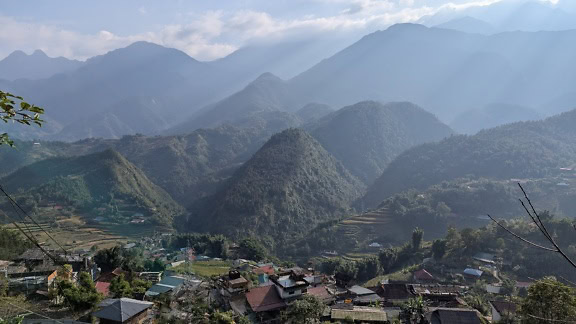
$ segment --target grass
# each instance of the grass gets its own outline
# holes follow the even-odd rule
[[[187,274],[194,274],[198,276],[205,277],[217,276],[225,274],[229,271],[231,264],[226,261],[194,261],[196,262],[182,264],[172,269],[178,273]]]
[[[386,279],[388,279],[392,281],[410,281],[412,278],[412,272],[407,269],[405,269],[389,274],[379,276],[372,279],[363,284],[364,287],[373,287],[379,285],[380,282]]]

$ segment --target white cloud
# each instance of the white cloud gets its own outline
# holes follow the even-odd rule
[[[162,26],[154,31],[126,36],[120,36],[105,30],[93,34],[81,33],[52,25],[20,21],[10,17],[0,16],[0,57],[4,57],[14,50],[19,49],[30,52],[36,49],[41,49],[51,56],[62,56],[79,59],[83,59],[143,40],[182,50],[197,59],[208,60],[225,56],[242,46],[253,42],[272,41],[307,38],[328,33],[335,35],[350,33],[365,34],[399,22],[414,22],[426,15],[430,15],[442,10],[462,10],[475,6],[485,6],[501,0],[453,0],[449,3],[439,2],[436,6],[428,5],[436,0],[314,0],[328,5],[339,5],[343,10],[338,14],[326,16],[305,15],[295,18],[274,17],[266,12],[245,10],[235,12],[211,11],[187,15],[187,23]],[[141,7],[137,10],[143,15],[149,14],[145,7]]]

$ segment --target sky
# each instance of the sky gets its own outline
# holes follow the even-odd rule
[[[52,57],[60,56],[82,60],[143,40],[179,49],[197,59],[207,61],[226,56],[241,47],[261,43],[309,39],[313,37],[358,37],[400,22],[415,22],[424,16],[434,14],[441,10],[463,10],[470,7],[485,6],[501,1],[525,1],[521,0],[155,0],[100,0],[96,1],[80,0],[0,0],[0,59],[17,49],[30,53],[39,48]],[[555,3],[559,0],[539,0]]]

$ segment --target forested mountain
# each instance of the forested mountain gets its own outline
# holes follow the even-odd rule
[[[10,80],[23,79],[39,79],[48,78],[56,74],[72,72],[80,67],[83,63],[79,61],[66,59],[62,57],[54,58],[48,57],[42,50],[37,50],[29,55],[21,51],[15,51],[0,61],[0,79]]]
[[[174,199],[186,205],[213,192],[221,181],[229,176],[242,163],[250,158],[277,129],[277,125],[264,122],[249,128],[243,129],[227,126],[219,127],[215,129],[200,129],[184,136],[148,137],[139,135],[126,136],[119,140],[89,139],[72,143],[54,142],[43,142],[36,144],[29,142],[17,142],[17,149],[4,147],[0,147],[0,175],[6,175],[23,166],[48,158],[74,156],[102,151],[110,148],[116,150],[141,169],[155,183],[171,194]]]
[[[569,167],[576,164],[576,109],[541,121],[520,122],[482,131],[473,136],[452,136],[440,142],[420,145],[401,154],[392,162],[377,181],[369,189],[363,200],[366,206],[375,206],[391,195],[412,188],[421,189],[451,179],[468,176],[503,179],[540,177],[557,174],[562,167]]]
[[[343,108],[319,120],[308,127],[312,136],[321,143],[324,148],[342,162],[349,171],[367,184],[371,184],[381,174],[390,161],[403,151],[415,145],[427,142],[439,140],[452,134],[450,128],[442,123],[433,115],[410,103],[393,103],[383,104],[371,101],[367,101]]]
[[[521,121],[526,121],[542,119],[543,115],[531,108],[514,105],[502,104],[492,104],[480,109],[475,109],[461,113],[449,124],[456,132],[466,134],[474,134],[483,129],[487,129],[510,123]]]
[[[257,153],[236,172],[216,194],[197,204],[186,221],[186,228],[192,231],[207,231],[224,233],[237,237],[255,234],[272,239],[278,242],[302,233],[312,228],[318,223],[339,217],[349,212],[349,204],[360,194],[363,187],[360,181],[354,177],[316,141],[303,130],[289,129],[272,137]]]
[[[5,189],[9,192],[21,195],[28,199],[34,199],[37,205],[63,204],[73,206],[79,211],[95,216],[101,208],[107,211],[106,216],[111,217],[131,217],[133,213],[139,213],[161,225],[170,225],[173,218],[183,213],[183,208],[178,204],[162,189],[154,184],[135,166],[118,153],[110,149],[102,152],[78,157],[48,159],[28,165],[5,177],[1,181]]]

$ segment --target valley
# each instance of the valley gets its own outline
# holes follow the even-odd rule
[[[505,0],[482,2],[419,2],[325,1],[306,3],[312,8],[295,10],[288,4],[256,1],[239,4],[178,2],[179,12],[158,4],[123,4],[118,9],[105,0],[100,4],[81,4],[94,10],[94,17],[85,16],[75,5],[67,9],[88,21],[38,18],[38,8],[30,8],[33,24],[12,26],[10,32],[36,30],[38,35],[22,38],[20,49],[2,32],[0,72],[0,324],[60,323],[217,324],[375,323],[450,324],[575,322],[576,318],[576,240],[576,102],[574,58],[576,54],[576,10],[565,1]],[[53,39],[54,23],[84,26]],[[16,4],[0,15],[0,23],[11,24],[25,16],[9,16]],[[116,24],[100,18],[103,7],[110,17],[132,17]],[[27,313],[6,306],[25,305]]]

